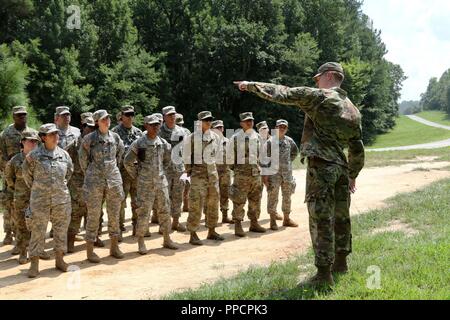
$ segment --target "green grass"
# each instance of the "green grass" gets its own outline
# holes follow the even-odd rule
[[[450,299],[450,275],[449,271],[450,255],[450,225],[448,221],[450,206],[448,195],[450,194],[450,179],[436,183],[418,192],[400,195],[391,200],[389,209],[377,210],[352,218],[353,234],[353,253],[349,259],[350,272],[343,276],[335,277],[336,285],[332,292],[320,292],[310,289],[297,287],[298,281],[314,273],[313,259],[311,251],[304,255],[293,257],[288,262],[274,263],[268,267],[253,267],[230,279],[222,279],[215,283],[203,285],[198,289],[170,294],[166,299],[215,299],[226,300],[269,299],[427,299]],[[388,226],[394,220],[400,220],[416,233],[408,235],[400,231],[372,234],[373,229]],[[380,269],[380,289],[371,289],[367,287],[368,279],[374,274],[367,271],[372,265]]]
[[[418,116],[427,120],[438,123],[443,125],[450,126],[450,116],[446,113],[442,111],[424,111],[415,115]]]
[[[381,148],[403,146],[413,145],[433,142],[448,139],[450,138],[450,130],[431,127],[412,120],[404,116],[400,116],[397,120],[397,125],[391,132],[378,136],[374,144],[367,147],[370,148]]]

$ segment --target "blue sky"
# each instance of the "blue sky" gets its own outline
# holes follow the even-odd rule
[[[408,79],[404,82],[401,100],[420,100],[420,94],[424,92],[431,77],[440,77],[444,71],[450,68],[450,0],[364,0],[363,10],[373,21],[374,27],[382,32],[381,36],[389,51],[386,56],[388,60],[401,65]]]

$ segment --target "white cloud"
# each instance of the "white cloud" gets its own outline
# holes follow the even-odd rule
[[[365,0],[363,11],[373,20],[375,28],[381,30],[381,36],[389,51],[386,57],[389,61],[400,64],[408,78],[404,83],[402,94],[402,100],[418,100],[420,96],[426,89],[430,77],[440,77],[444,71],[450,68],[450,0]]]

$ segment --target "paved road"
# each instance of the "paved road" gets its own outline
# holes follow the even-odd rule
[[[394,147],[383,148],[371,149],[366,149],[367,152],[372,152],[395,151],[409,150],[426,149],[433,149],[442,148],[450,146],[450,139],[439,141],[430,143],[414,145]],[[406,116],[412,120],[413,120],[426,125],[447,130],[450,130],[450,126],[447,126],[432,122],[417,116],[413,115]]]

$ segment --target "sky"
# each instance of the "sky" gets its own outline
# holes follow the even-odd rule
[[[450,66],[450,0],[365,0],[363,6],[363,12],[373,20],[374,28],[380,30],[382,39],[387,47],[388,52],[386,59],[401,66],[408,78],[403,84],[401,100],[419,100],[421,93],[425,92],[430,78],[435,77],[439,78]]]

